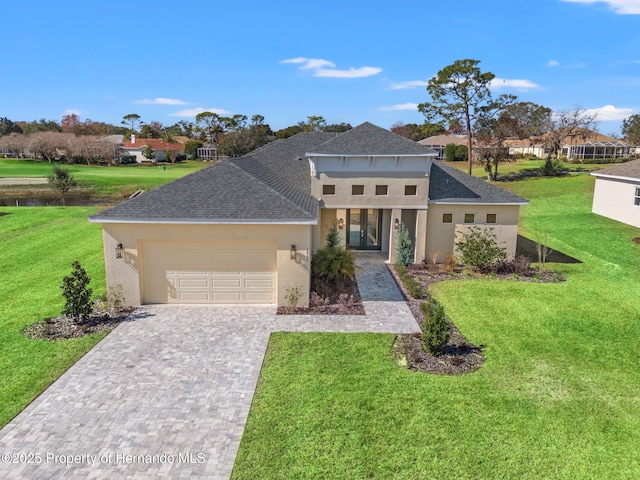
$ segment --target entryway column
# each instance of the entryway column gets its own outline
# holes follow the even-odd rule
[[[402,209],[392,209],[391,212],[390,233],[389,238],[389,263],[395,263],[396,259],[397,237],[398,229],[396,229],[396,223],[400,224],[402,217]]]
[[[427,224],[427,210],[418,210],[416,215],[415,242],[415,255],[414,259],[415,263],[419,263],[426,258],[426,246]]]

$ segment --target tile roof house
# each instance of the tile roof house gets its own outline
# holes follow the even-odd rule
[[[285,305],[287,288],[298,287],[303,292],[309,290],[311,254],[322,246],[333,222],[337,222],[342,242],[351,248],[384,252],[393,262],[399,224],[406,224],[414,243],[416,263],[437,251],[440,261],[454,251],[455,237],[471,225],[491,226],[508,252],[514,255],[517,235],[519,208],[528,201],[433,159],[433,150],[369,123],[365,123],[343,133],[303,133],[268,144],[242,157],[222,161],[94,215],[90,220],[102,224],[108,285],[121,285],[129,304],[162,303],[260,303]],[[299,304],[306,305],[309,299],[303,298]]]
[[[630,225],[640,228],[640,159],[627,162],[595,171],[590,174],[596,177],[593,199],[592,212]]]
[[[121,143],[119,146],[119,156],[127,155],[136,157],[136,162],[139,163],[147,162],[151,161],[144,156],[145,149],[148,144],[155,152],[155,161],[165,161],[165,151],[170,150],[178,152],[184,152],[184,145],[177,143],[170,143],[166,142],[161,139],[145,138],[137,138],[136,135],[131,135],[131,139]]]
[[[432,136],[419,141],[418,143],[422,145],[427,146],[433,149],[437,152],[435,159],[438,160],[445,160],[445,149],[448,144],[462,145],[467,146],[467,135],[445,134],[440,135]],[[473,141],[475,145],[475,137]]]

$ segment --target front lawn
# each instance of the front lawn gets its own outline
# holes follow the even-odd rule
[[[411,372],[396,366],[390,354],[393,335],[355,334],[273,334],[233,474],[234,479],[283,478],[519,478],[640,478],[640,354],[637,345],[640,334],[640,246],[630,241],[640,230],[590,214],[593,178],[586,175],[508,183],[510,189],[532,201],[522,212],[522,234],[538,240],[546,234],[549,245],[577,258],[585,263],[551,266],[568,277],[565,283],[543,284],[485,280],[442,282],[430,289],[465,336],[476,345],[485,345],[486,365],[474,374],[450,377]]]
[[[91,285],[96,295],[104,292],[105,286],[104,263],[102,251],[101,226],[87,222],[88,216],[97,212],[96,208],[28,207],[0,207],[0,284],[2,288],[2,300],[0,304],[0,412],[0,427],[4,425],[100,340],[105,334],[89,336],[79,339],[50,342],[28,339],[21,332],[22,327],[47,317],[58,316],[64,304],[60,288],[63,276],[70,274],[73,260],[79,260],[92,280]]]

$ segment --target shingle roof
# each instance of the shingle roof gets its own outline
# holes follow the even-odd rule
[[[395,154],[430,153],[432,150],[373,125],[364,124],[347,132],[337,135],[333,133],[300,133],[292,137],[268,144],[243,157],[225,160],[157,188],[99,213],[90,219],[97,222],[222,223],[313,223],[317,220],[318,200],[311,196],[311,177],[306,152],[331,152],[369,154]],[[439,162],[434,161],[431,173],[430,186],[430,201],[458,203],[508,203],[523,204],[527,201]],[[349,132],[353,132],[353,138],[349,138]]]
[[[528,201],[481,179],[467,174],[442,162],[434,160],[431,168],[429,194],[430,203],[453,203],[502,204],[516,204],[521,205],[528,204]]]
[[[607,176],[622,177],[634,179],[640,179],[640,159],[638,160],[634,160],[592,172],[591,174],[595,176]]]
[[[90,219],[100,222],[174,222],[187,223],[248,222],[302,223],[316,221],[318,201],[310,195],[310,181],[309,164],[306,158],[297,161],[297,156],[303,156],[306,149],[322,143],[335,134],[302,133],[288,139],[276,141],[261,148],[244,157],[222,161],[150,191],[97,214]]]
[[[356,127],[340,134],[316,148],[312,153],[330,154],[375,155],[429,154],[436,155],[435,151],[431,149],[368,122],[366,122]]]

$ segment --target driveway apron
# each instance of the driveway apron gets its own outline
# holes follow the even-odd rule
[[[77,479],[114,478],[199,478],[228,479],[231,473],[251,404],[270,334],[274,331],[305,331],[407,333],[419,330],[379,254],[358,255],[358,263],[365,268],[357,274],[366,312],[365,316],[277,316],[274,306],[247,306],[159,305],[142,307],[66,372],[0,432],[0,478]]]

